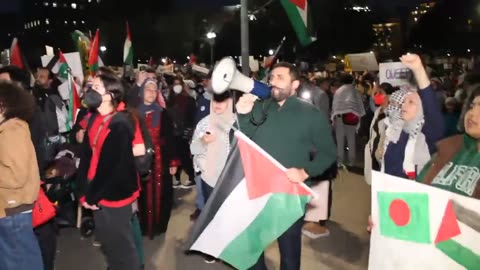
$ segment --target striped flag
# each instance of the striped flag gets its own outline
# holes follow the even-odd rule
[[[301,44],[305,47],[316,40],[314,33],[314,29],[313,22],[310,10],[310,6],[307,0],[280,0],[289,18]]]
[[[289,181],[285,173],[286,169],[238,130],[235,134],[237,142],[233,147],[224,169],[214,190],[193,229],[189,245],[190,249],[214,256],[239,269],[247,269],[254,265],[266,247],[278,238],[293,224],[304,215],[306,205],[314,191],[303,184],[296,184]]]
[[[130,28],[128,22],[126,24],[127,34],[126,39],[124,45],[124,52],[123,57],[124,65],[127,66],[133,66],[133,52],[132,41],[131,37]]]
[[[68,64],[65,57],[61,51],[59,53],[59,65],[60,65],[58,74],[60,78],[67,80],[68,84],[69,101],[68,105],[67,126],[70,130],[73,124],[77,120],[75,119],[78,111],[81,107],[81,101],[79,96],[77,87],[73,77],[70,72]]]
[[[99,54],[98,56],[99,50],[99,29],[97,29],[96,32],[95,37],[91,45],[89,53],[88,63],[91,75],[95,75],[99,67]]]

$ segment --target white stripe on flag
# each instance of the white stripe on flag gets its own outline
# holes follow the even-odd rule
[[[307,5],[306,3],[305,10],[302,9],[298,7],[296,7],[298,11],[300,16],[301,16],[302,20],[304,23],[304,27],[307,28],[308,26],[307,16],[308,12],[308,4]]]
[[[249,200],[245,177],[230,194],[219,209],[212,220],[192,246],[190,250],[196,250],[217,257],[221,254],[230,243],[247,228],[264,208],[270,198],[271,194],[266,195],[257,199]]]

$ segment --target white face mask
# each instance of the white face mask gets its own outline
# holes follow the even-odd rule
[[[181,85],[175,85],[173,88],[174,93],[179,94],[182,92],[183,88]]]

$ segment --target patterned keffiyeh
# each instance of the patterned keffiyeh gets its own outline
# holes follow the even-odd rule
[[[415,90],[404,88],[393,93],[390,97],[387,109],[387,118],[385,122],[387,126],[384,150],[385,152],[390,143],[397,143],[403,131],[409,135],[409,136],[405,150],[405,157],[403,161],[403,166],[405,174],[414,179],[417,171],[421,171],[425,165],[430,159],[429,151],[425,136],[422,132],[422,129],[425,122],[424,117],[422,104],[421,100]],[[413,120],[408,121],[402,120],[402,107],[408,95],[415,95],[418,108],[417,115]]]

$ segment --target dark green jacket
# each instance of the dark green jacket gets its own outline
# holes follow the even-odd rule
[[[257,101],[251,113],[238,115],[239,119],[240,130],[250,138],[286,168],[304,168],[310,177],[319,176],[332,165],[336,158],[336,147],[332,135],[331,127],[325,114],[306,102],[301,100],[296,97],[289,97],[281,108],[275,100],[269,99],[262,102]],[[262,110],[266,110],[267,115],[266,120],[263,124],[259,125],[253,122],[259,122],[262,118]],[[310,155],[314,151],[317,153],[312,161]],[[252,113],[254,117],[252,122]]]

